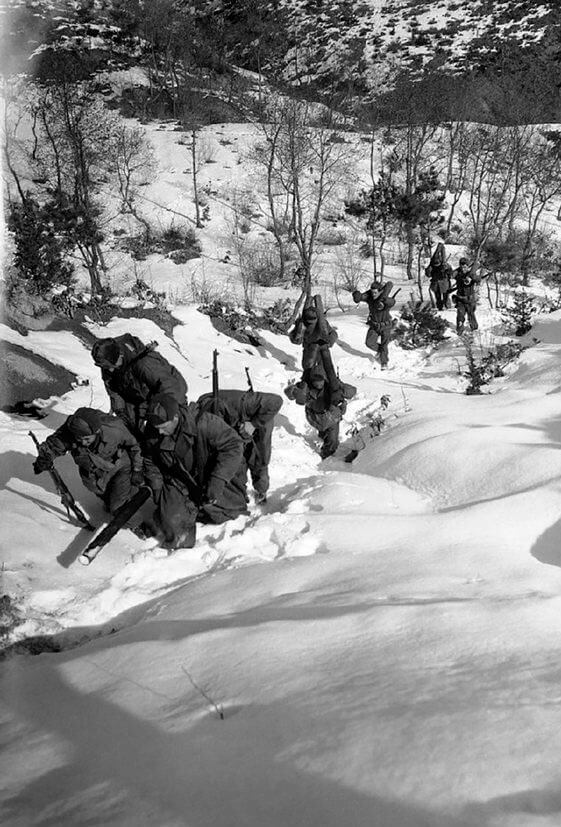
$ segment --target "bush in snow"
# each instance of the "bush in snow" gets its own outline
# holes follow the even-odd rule
[[[463,373],[470,381],[466,391],[466,395],[480,395],[481,387],[489,383],[492,379],[504,376],[507,365],[515,361],[525,348],[519,343],[511,340],[497,345],[485,352],[481,351],[478,356],[470,339],[466,337],[464,343],[466,354],[467,366]]]
[[[418,301],[410,300],[404,305],[394,331],[394,337],[398,345],[404,349],[412,349],[430,346],[436,346],[446,338],[445,334],[449,326],[448,322],[440,316],[428,301]]]
[[[44,296],[54,287],[58,285],[69,286],[74,281],[73,266],[66,258],[73,245],[67,233],[62,212],[54,201],[48,201],[41,205],[28,195],[23,202],[11,204],[8,220],[9,229],[13,232],[15,245],[14,263],[20,277],[25,281],[28,291],[33,294]]]
[[[17,604],[16,600],[8,594],[2,594],[0,597],[0,647],[4,647],[9,640],[15,627],[19,625],[23,620],[21,610]]]
[[[505,308],[502,314],[503,319],[510,329],[514,332],[516,336],[522,336],[528,332],[532,326],[532,319],[533,315],[536,311],[536,306],[534,302],[534,298],[522,290],[515,292],[512,305]]]

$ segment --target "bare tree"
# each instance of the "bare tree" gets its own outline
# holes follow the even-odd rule
[[[352,149],[339,129],[339,122],[336,115],[331,109],[304,102],[286,99],[279,96],[271,101],[266,121],[260,127],[268,148],[262,156],[267,159],[267,197],[273,225],[278,224],[279,211],[289,216],[288,234],[298,250],[303,294],[310,295],[313,263],[324,212],[345,186],[351,167]]]
[[[140,127],[128,127],[121,123],[117,128],[113,139],[114,149],[114,169],[119,193],[121,200],[121,209],[123,213],[130,213],[142,224],[145,230],[146,240],[150,241],[151,229],[149,222],[142,216],[137,207],[137,200],[138,186],[152,181],[156,172],[156,160],[153,147],[147,138],[144,130]]]

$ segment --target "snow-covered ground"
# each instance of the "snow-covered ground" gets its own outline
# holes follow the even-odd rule
[[[322,463],[302,410],[286,399],[275,428],[268,506],[222,527],[202,527],[196,548],[168,556],[123,530],[87,570],[77,565],[76,552],[86,535],[68,522],[47,475],[33,476],[29,420],[0,413],[3,591],[18,596],[27,618],[20,635],[65,631],[68,641],[93,639],[60,653],[10,658],[1,665],[1,820],[5,825],[116,825],[215,827],[456,827],[556,827],[561,823],[559,646],[561,602],[561,312],[544,317],[531,332],[541,343],[525,351],[508,377],[493,382],[484,396],[468,397],[456,364],[465,360],[455,334],[435,353],[404,352],[391,345],[391,369],[383,374],[364,347],[364,307],[329,314],[341,337],[332,352],[342,378],[359,386],[342,431],[387,393],[392,397],[385,430],[349,465],[342,460],[348,446]],[[192,306],[183,306],[172,339],[147,320],[116,320],[92,332],[104,336],[129,330],[147,341],[158,338],[161,352],[186,375],[191,399],[210,388],[210,353],[218,348],[221,387],[244,387],[246,365],[256,388],[278,392],[298,374],[299,352],[286,337],[265,333],[259,350],[221,336]],[[108,406],[100,378],[84,346],[69,334],[30,332],[25,345],[91,381],[45,406],[49,416],[32,426],[41,440],[79,405]],[[97,502],[81,487],[71,460],[64,458],[59,469],[94,520],[102,518]],[[481,306],[484,342],[495,321]],[[4,327],[1,334],[17,342],[19,334]]]

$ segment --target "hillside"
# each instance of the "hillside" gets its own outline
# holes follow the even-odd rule
[[[236,67],[262,74],[278,89],[287,86],[301,95],[327,98],[364,118],[371,118],[374,101],[378,120],[385,122],[421,117],[429,104],[431,120],[462,118],[500,123],[556,121],[560,114],[558,101],[561,10],[555,0],[505,0],[501,2],[446,0],[428,3],[421,0],[333,0],[329,2],[280,0],[252,0],[170,4],[165,2],[143,3],[102,0],[67,2],[10,0],[3,7],[4,72],[30,71],[46,77],[57,71],[51,50],[63,50],[72,72],[84,73],[159,60],[161,69],[170,59],[178,59],[200,84],[201,71],[210,72],[214,84],[229,86],[236,78]],[[403,88],[413,85],[419,104],[415,112],[403,112]],[[70,57],[79,51],[79,60]]]
[[[18,633],[44,652],[39,658],[13,657],[2,664],[2,747],[6,761],[0,784],[1,821],[11,827],[52,824],[159,825],[284,827],[288,824],[366,827],[540,827],[557,824],[556,770],[559,747],[557,665],[560,580],[559,535],[559,354],[561,331],[559,313],[544,318],[531,332],[542,341],[482,397],[466,397],[454,364],[460,353],[453,337],[437,353],[411,356],[391,345],[392,369],[383,376],[363,349],[364,311],[332,314],[340,336],[333,355],[342,375],[359,386],[347,422],[388,392],[396,413],[350,468],[339,455],[321,463],[300,409],[285,400],[275,431],[269,504],[229,525],[202,528],[196,549],[167,555],[123,531],[87,570],[74,559],[81,532],[67,522],[48,480],[32,475],[28,420],[0,413],[3,471],[3,575],[26,618]],[[219,348],[222,386],[239,386],[248,363],[256,386],[279,391],[295,373],[298,350],[284,337],[267,335],[260,350],[239,349],[211,327],[207,318],[189,306],[179,308],[172,339],[147,322],[114,319],[102,332],[132,331],[145,338],[158,337],[161,351],[186,374],[193,396],[208,388],[207,353]],[[105,405],[100,379],[81,343],[48,333],[30,333],[28,345],[93,382],[49,402],[45,419],[33,429],[42,437],[83,402]],[[98,509],[65,462],[61,469],[92,516]],[[482,342],[496,319],[484,310]]]

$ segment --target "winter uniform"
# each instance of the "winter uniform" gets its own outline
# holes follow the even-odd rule
[[[430,279],[430,291],[434,297],[437,309],[442,310],[450,307],[450,301],[449,296],[452,289],[452,282],[453,272],[452,268],[446,261],[446,257],[444,244],[439,243],[425,271],[426,276]]]
[[[352,398],[356,393],[356,387],[339,381],[339,387],[334,391],[326,381],[323,370],[313,369],[310,373],[307,381],[302,380],[285,388],[284,392],[287,397],[300,405],[304,405],[307,421],[317,430],[322,442],[320,454],[323,459],[335,453],[339,443],[339,434],[340,422],[346,409],[346,400]]]
[[[457,316],[456,317],[456,330],[459,336],[462,334],[464,328],[466,315],[471,329],[473,331],[478,329],[478,322],[475,313],[477,301],[477,288],[482,280],[481,276],[471,274],[467,259],[460,259],[459,266],[454,273],[455,279],[455,284],[453,300],[456,305]]]
[[[232,389],[219,391],[218,405],[216,409],[212,392],[202,395],[197,401],[198,410],[213,413],[221,418],[240,435],[244,443],[244,457],[246,466],[250,473],[257,501],[264,502],[269,485],[268,465],[271,458],[271,446],[274,418],[283,404],[282,398],[276,394]]]
[[[323,344],[331,347],[337,340],[338,334],[325,319],[325,326],[319,324],[317,310],[313,305],[308,305],[304,310],[301,317],[289,335],[290,341],[294,344],[303,345],[302,366],[305,378],[307,372],[316,367],[322,368],[322,361],[320,357],[320,349]]]
[[[392,325],[392,320],[389,309],[395,305],[395,298],[389,295],[393,287],[393,283],[389,281],[385,283],[373,281],[369,290],[362,292],[357,290],[353,291],[352,296],[355,303],[363,301],[367,303],[369,308],[369,315],[367,321],[369,329],[366,338],[365,343],[368,348],[378,353],[382,367],[386,366],[388,362],[388,346],[391,339]]]
[[[221,523],[247,512],[247,498],[245,482],[246,471],[243,459],[243,444],[240,436],[221,419],[208,412],[200,411],[196,404],[180,405],[170,396],[160,395],[151,400],[148,410],[145,448],[147,456],[145,461],[146,479],[152,489],[157,506],[155,514],[156,525],[163,535],[164,543],[170,548],[193,547],[196,537],[195,521]],[[158,424],[175,421],[176,416],[177,420],[172,432],[168,436],[157,431]]]
[[[92,349],[92,355],[96,364],[101,367],[103,380],[111,401],[111,411],[121,418],[138,439],[142,439],[148,405],[152,397],[158,394],[170,395],[180,403],[186,403],[187,384],[179,372],[160,354],[155,351],[153,345],[146,346],[136,337],[130,334],[125,334],[119,337],[102,339],[95,343]]]
[[[85,486],[103,500],[109,512],[113,513],[133,495],[135,487],[144,483],[143,460],[138,442],[118,417],[91,408],[79,408],[60,428],[39,446],[39,455],[34,464],[35,473],[50,469],[54,458],[70,452],[79,470],[80,476]],[[84,439],[91,444],[84,444]]]

